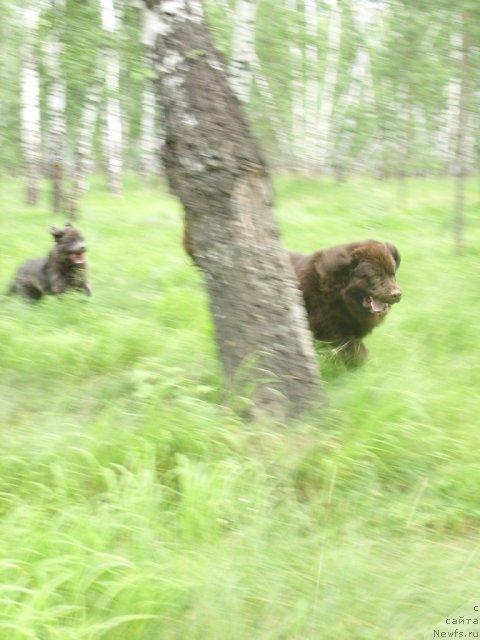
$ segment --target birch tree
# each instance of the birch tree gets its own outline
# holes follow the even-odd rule
[[[232,88],[241,102],[245,104],[249,103],[252,80],[252,70],[255,60],[255,48],[254,41],[255,19],[256,0],[236,0],[234,19],[234,25],[232,49],[229,68],[229,77]]]
[[[158,111],[153,79],[155,35],[155,23],[150,23],[148,10],[141,4],[141,37],[143,48],[143,61],[148,74],[145,87],[142,96],[142,107],[140,141],[140,173],[146,178],[159,175],[160,171],[159,160],[159,150],[163,144],[163,137],[158,129]]]
[[[171,188],[183,203],[190,252],[203,274],[209,297],[226,387],[230,389],[239,383],[251,386],[256,407],[300,410],[306,407],[318,390],[318,377],[311,338],[307,326],[305,313],[286,254],[281,248],[273,215],[269,179],[265,163],[247,126],[239,103],[228,84],[227,72],[213,45],[204,21],[202,5],[199,0],[151,0],[145,3],[151,12],[150,19],[157,26],[156,51],[159,82],[165,116],[166,142],[164,148],[164,163]]]
[[[285,8],[291,15],[289,22],[289,34],[288,43],[289,56],[291,109],[290,118],[292,123],[291,128],[291,155],[297,168],[303,168],[304,164],[303,155],[306,135],[305,130],[305,105],[302,85],[303,67],[303,52],[299,44],[299,31],[296,20],[297,6],[297,0],[285,0]]]
[[[454,165],[455,180],[454,199],[454,216],[453,227],[455,247],[459,253],[464,247],[464,199],[467,153],[466,147],[467,141],[468,108],[470,63],[470,43],[468,31],[469,17],[467,11],[460,11],[457,20],[461,45],[457,53],[458,67],[458,84],[459,88],[458,97],[458,119],[456,125]]]
[[[317,44],[318,40],[318,15],[317,0],[304,0],[304,7],[305,29],[307,37],[305,49],[305,65],[306,69],[305,88],[305,129],[304,152],[306,156],[307,165],[311,169],[315,168],[317,159],[316,155],[318,128],[319,83],[318,78],[319,57]]]
[[[92,172],[93,162],[93,138],[98,117],[102,91],[103,72],[100,66],[93,74],[91,84],[88,88],[85,96],[75,150],[75,161],[73,183],[73,190],[71,198],[71,212],[72,217],[76,217],[78,213],[79,203],[82,196],[88,189],[88,179]]]
[[[28,205],[33,206],[37,204],[39,195],[39,183],[41,172],[41,144],[40,91],[38,65],[36,47],[40,14],[44,6],[43,0],[31,0],[25,4],[24,13],[25,38],[23,46],[23,55],[21,97],[21,126],[22,144],[26,178],[26,201]]]
[[[342,32],[341,9],[336,0],[330,0],[330,14],[327,45],[327,52],[320,107],[318,116],[317,139],[317,154],[316,163],[320,171],[326,172],[331,143],[330,138],[330,133],[332,126],[332,120],[340,54],[340,47]]]
[[[65,120],[66,96],[65,80],[60,65],[60,60],[62,49],[59,25],[61,19],[64,19],[65,0],[51,0],[53,11],[53,23],[45,45],[45,59],[49,80],[49,89],[47,98],[48,112],[48,163],[52,192],[52,211],[57,214],[61,212],[64,204],[64,190],[63,186],[64,178],[65,144],[66,127]]]
[[[121,110],[119,97],[120,89],[120,63],[118,51],[115,46],[117,30],[117,18],[115,12],[114,0],[100,0],[102,27],[105,33],[107,41],[104,51],[104,58],[107,96],[105,106],[104,150],[106,159],[107,178],[110,190],[115,195],[120,196],[122,192],[123,164],[123,143]]]
[[[367,2],[360,5],[356,3],[352,4],[354,22],[357,33],[360,37],[360,44],[356,50],[354,60],[349,73],[349,79],[346,90],[339,98],[335,112],[336,123],[335,140],[335,158],[334,163],[337,176],[342,177],[348,169],[348,165],[355,131],[358,125],[356,113],[362,105],[373,107],[375,103],[373,81],[371,69],[370,50],[374,40],[373,33],[378,24],[377,18],[378,6],[372,2]]]

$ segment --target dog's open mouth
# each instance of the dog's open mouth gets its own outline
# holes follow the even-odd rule
[[[378,315],[382,315],[387,313],[389,309],[389,303],[376,299],[375,299],[370,296],[368,296],[363,299],[362,306],[370,313]]]
[[[69,257],[72,263],[76,265],[81,265],[85,264],[85,260],[84,253],[82,252],[77,252],[75,253],[71,253],[70,252]]]

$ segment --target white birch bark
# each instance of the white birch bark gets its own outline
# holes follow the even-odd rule
[[[105,113],[104,146],[106,157],[107,178],[110,190],[115,195],[120,196],[122,192],[123,162],[123,137],[121,111],[119,96],[120,90],[120,63],[118,51],[111,46],[107,45],[104,50],[106,82],[107,95]],[[117,18],[115,12],[114,0],[100,0],[102,27],[107,37],[111,40],[117,35]]]
[[[331,139],[332,117],[335,99],[342,32],[342,18],[341,9],[336,0],[330,0],[330,15],[328,31],[327,47],[327,51],[321,99],[318,115],[317,140],[318,142],[316,163],[318,168],[321,172],[327,172],[331,146]]]
[[[161,170],[159,158],[161,148],[164,143],[164,135],[159,129],[156,93],[152,79],[148,78],[142,96],[142,103],[139,162],[141,175],[145,178],[159,175]],[[155,28],[151,21],[150,14],[144,6],[142,12],[142,43],[144,51],[143,56],[145,68],[151,71],[154,67]]]
[[[319,59],[317,43],[318,39],[318,9],[316,0],[304,0],[304,8],[305,30],[308,39],[305,48],[305,59],[306,73],[304,94],[305,96],[305,129],[304,152],[308,168],[314,170],[316,163],[316,155],[318,127],[319,85],[317,74]]]
[[[66,126],[65,122],[66,92],[65,82],[60,65],[60,59],[62,48],[58,29],[54,27],[45,45],[45,61],[50,82],[49,90],[47,98],[48,116],[48,162],[52,193],[52,208],[54,213],[60,213],[64,205],[64,191],[63,187],[64,177],[65,147],[65,138]],[[65,8],[65,0],[51,0],[51,5],[60,11]]]
[[[297,11],[297,0],[285,0],[285,8],[292,13],[292,18],[290,22],[289,47],[291,70],[291,84],[290,88],[291,104],[291,156],[297,169],[304,168],[305,133],[305,109],[303,85],[303,53],[298,43],[299,35],[296,26],[295,14]]]
[[[231,58],[229,68],[229,78],[230,84],[234,92],[242,103],[246,104],[249,102],[252,82],[252,68],[255,58],[255,47],[254,40],[255,26],[256,0],[236,0],[232,49]]]
[[[453,232],[456,251],[461,252],[464,246],[464,217],[465,195],[465,181],[467,170],[467,152],[469,118],[468,113],[468,104],[470,89],[469,84],[471,71],[470,64],[470,39],[467,30],[471,17],[465,10],[458,14],[458,22],[460,34],[460,46],[458,50],[458,75],[460,87],[459,91],[455,142],[454,165],[455,182],[454,193],[454,209]]]
[[[41,142],[39,77],[38,68],[35,52],[35,44],[40,14],[44,6],[43,0],[32,0],[25,5],[23,16],[24,17],[25,37],[23,48],[23,58],[21,76],[21,135],[26,177],[26,203],[32,206],[37,205],[39,194],[39,185],[41,170]]]
[[[439,128],[436,143],[437,152],[441,161],[449,170],[453,169],[455,162],[455,152],[460,116],[461,88],[461,79],[459,74],[451,78],[446,88],[446,108],[441,118],[441,124]],[[455,66],[459,69],[462,54],[461,49],[462,43],[462,39],[459,31],[454,31],[451,36],[451,53],[450,55]]]
[[[100,64],[93,76],[92,82],[86,94],[82,112],[75,153],[75,163],[71,209],[72,214],[75,215],[78,211],[78,204],[81,197],[88,189],[88,179],[92,172],[93,166],[93,139],[98,116],[102,90],[101,88],[103,77],[103,72]]]
[[[373,106],[376,102],[371,68],[370,49],[378,42],[375,34],[378,27],[378,18],[379,8],[377,4],[368,1],[359,5],[354,6],[354,18],[356,27],[361,36],[363,41],[356,51],[354,61],[350,73],[350,81],[344,94],[338,99],[336,111],[337,122],[347,124],[347,128],[338,127],[335,160],[336,171],[342,173],[347,169],[346,165],[351,147],[355,122],[349,114],[352,110],[361,105]],[[372,153],[377,148],[374,140],[370,146]]]

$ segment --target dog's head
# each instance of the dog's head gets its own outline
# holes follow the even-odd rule
[[[66,222],[64,228],[51,227],[50,232],[55,239],[56,247],[56,253],[61,260],[73,266],[83,266],[86,264],[85,253],[87,249],[84,237],[79,230],[74,227],[70,222]]]
[[[346,304],[351,308],[355,308],[357,313],[382,317],[387,313],[391,305],[400,301],[402,292],[397,283],[395,275],[400,263],[400,254],[393,244],[369,241],[346,244],[324,250],[317,255],[315,265],[321,280],[336,284]]]

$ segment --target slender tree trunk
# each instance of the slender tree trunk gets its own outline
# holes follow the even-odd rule
[[[469,22],[469,17],[465,11],[460,16],[462,37],[459,64],[459,69],[460,89],[458,111],[458,122],[455,149],[455,171],[454,216],[453,227],[455,248],[457,252],[461,252],[464,246],[464,212],[466,165],[466,150],[468,115],[468,99],[469,95],[468,86],[470,69],[469,50],[470,44],[467,31]]]
[[[79,203],[82,196],[88,189],[88,179],[92,172],[93,158],[93,139],[98,115],[101,96],[102,91],[101,86],[103,75],[101,68],[97,68],[93,75],[92,83],[87,92],[84,102],[75,153],[75,163],[73,183],[73,192],[71,198],[71,213],[72,217],[78,216]]]
[[[239,102],[229,87],[226,70],[214,48],[204,21],[200,0],[150,0],[151,20],[158,25],[159,36],[156,41],[157,62],[156,66],[165,114],[166,143],[164,149],[164,160],[169,183],[182,202],[185,210],[190,249],[204,276],[209,296],[226,386],[251,391],[256,407],[289,408],[296,412],[306,407],[318,391],[318,374],[304,310],[288,259],[279,242],[277,228],[273,217],[269,179],[264,162],[246,124]]]
[[[236,0],[232,49],[232,53],[230,61],[229,77],[231,86],[234,91],[241,102],[245,104],[249,103],[252,80],[252,68],[255,58],[254,30],[255,26],[256,0]]]
[[[372,106],[375,102],[369,47],[372,42],[371,34],[376,24],[376,7],[371,3],[359,8],[355,14],[356,27],[363,40],[357,50],[351,70],[349,83],[345,92],[338,100],[335,116],[337,123],[336,146],[334,166],[337,177],[342,180],[350,166],[351,150],[355,131],[357,127],[357,118],[354,111],[361,105]]]
[[[399,208],[403,210],[408,209],[408,178],[410,171],[410,165],[412,149],[413,135],[412,99],[410,91],[405,86],[400,89],[397,112],[399,116],[398,138],[397,149],[397,200]]]
[[[39,184],[41,173],[41,139],[40,116],[39,81],[38,67],[35,50],[35,45],[40,14],[43,7],[43,0],[32,0],[26,4],[24,11],[25,40],[23,47],[23,57],[21,87],[21,118],[22,144],[26,177],[26,201],[28,205],[34,206],[38,203],[39,193]]]
[[[146,179],[160,174],[159,149],[163,146],[164,137],[159,128],[159,121],[155,88],[153,77],[147,77],[142,97],[142,108],[140,142],[140,173]],[[145,68],[149,69],[151,74],[154,67],[154,57],[155,31],[149,21],[149,12],[143,7],[142,12],[142,42],[144,50],[143,57]]]
[[[317,152],[316,164],[321,172],[326,172],[328,168],[328,163],[330,152],[330,133],[332,125],[332,118],[337,80],[342,31],[341,10],[336,0],[331,0],[330,18],[328,35],[327,54],[320,106],[318,117]]]
[[[60,35],[58,25],[58,15],[54,15],[55,25],[46,44],[46,54],[45,59],[49,75],[50,85],[47,99],[48,109],[48,163],[51,182],[52,194],[51,200],[53,213],[59,214],[64,206],[64,175],[65,147],[64,143],[66,130],[65,119],[66,94],[65,83],[60,66],[61,46]],[[52,0],[53,9],[60,11],[65,9],[65,0]]]
[[[307,43],[305,47],[305,60],[306,68],[305,91],[305,129],[304,152],[309,170],[316,170],[318,160],[316,151],[317,147],[318,131],[319,82],[318,75],[319,57],[317,44],[318,40],[318,15],[317,0],[304,0],[304,9],[305,29],[307,37]]]
[[[291,68],[290,74],[291,80],[290,92],[291,100],[291,152],[290,154],[293,159],[295,169],[301,169],[305,168],[304,150],[305,150],[305,108],[303,87],[301,79],[303,76],[303,52],[298,44],[299,38],[298,28],[296,24],[295,16],[297,11],[297,0],[285,0],[285,7],[287,11],[291,12],[292,17],[289,23],[289,56]]]
[[[437,152],[441,161],[450,172],[455,170],[455,161],[458,128],[458,124],[460,119],[461,85],[461,79],[458,74],[449,80],[446,90],[447,96],[447,102],[445,112],[442,119],[443,120],[438,132],[437,141]],[[461,34],[458,29],[451,34],[451,57],[459,73],[460,67],[462,40]]]
[[[119,97],[120,91],[120,63],[118,51],[111,45],[107,45],[104,50],[107,96],[105,113],[104,146],[106,157],[107,180],[110,190],[114,195],[121,196],[122,192],[123,170],[123,142],[121,110]],[[117,32],[117,19],[115,12],[114,0],[100,0],[102,25],[107,38],[112,42]]]

